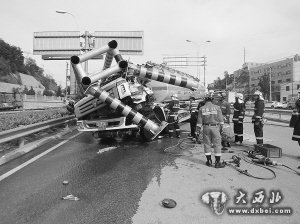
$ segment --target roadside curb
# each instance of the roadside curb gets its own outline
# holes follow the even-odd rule
[[[61,132],[49,137],[46,137],[41,139],[27,144],[10,152],[9,152],[1,157],[0,158],[0,166],[5,164],[26,154],[34,150],[39,147],[48,143],[56,139],[60,138],[69,133],[73,132],[76,128],[77,127],[72,127],[74,128],[70,128],[62,130]]]

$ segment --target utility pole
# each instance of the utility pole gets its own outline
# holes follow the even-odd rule
[[[65,96],[69,95],[68,94],[68,82],[70,81],[69,70],[69,65],[68,67],[69,64],[67,60],[66,65],[66,92]]]
[[[203,59],[204,59],[203,63],[205,64],[203,64],[204,70],[204,87],[206,87],[206,56],[204,56]]]
[[[84,47],[85,53],[89,50],[89,32],[87,31],[86,30],[84,35],[85,41],[85,49]],[[84,66],[85,64],[84,68],[87,75],[88,73],[88,61],[89,60],[85,61]]]
[[[271,77],[272,69],[273,68],[269,67],[269,87],[270,85],[269,89],[270,87],[269,94],[270,94],[269,97],[269,101],[272,101],[272,98],[271,93],[272,95],[271,90],[272,92],[271,86],[272,88],[271,83]]]

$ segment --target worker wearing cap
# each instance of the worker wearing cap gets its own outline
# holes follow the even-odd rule
[[[261,92],[259,91],[255,91],[254,96],[255,103],[254,110],[254,114],[252,117],[252,122],[254,125],[254,131],[256,138],[257,145],[258,144],[263,144],[263,124],[264,126],[263,119],[264,109],[265,107],[264,100]]]
[[[203,126],[203,139],[204,149],[207,161],[206,164],[208,166],[212,166],[211,151],[211,147],[213,143],[213,145],[215,156],[215,168],[222,168],[226,165],[220,162],[221,156],[221,140],[220,129],[222,130],[224,123],[224,121],[220,107],[217,105],[211,103],[213,99],[211,94],[207,94],[205,98],[205,105],[200,108],[198,113],[197,126],[197,132],[200,132]]]
[[[233,106],[234,108],[233,118],[232,120],[234,125],[235,143],[238,143],[239,141],[240,145],[243,141],[243,122],[245,114],[245,107],[243,99],[243,95],[241,93],[237,93],[235,98],[235,102]]]
[[[169,132],[169,137],[172,138],[174,134],[174,132],[176,133],[176,137],[179,138],[180,138],[180,130],[178,122],[178,112],[180,108],[179,103],[178,97],[177,94],[175,94],[171,96],[172,101],[167,106],[170,111],[168,118],[168,122],[169,124],[167,128],[168,134]]]
[[[191,96],[190,99],[190,104],[189,108],[190,114],[190,122],[191,136],[195,142],[196,139],[196,132],[195,134],[196,129],[198,113],[198,104],[195,100],[195,97]]]
[[[224,120],[225,123],[229,124],[230,122],[230,115],[231,111],[230,108],[230,104],[225,100],[226,94],[225,92],[218,93],[219,99],[216,103],[221,109]],[[223,151],[228,149],[224,147],[230,147],[230,143],[226,141],[222,140]]]

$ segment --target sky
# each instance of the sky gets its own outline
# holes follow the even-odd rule
[[[91,33],[95,31],[144,31],[144,54],[140,56],[124,56],[125,60],[130,58],[133,63],[140,64],[150,61],[162,64],[165,55],[182,55],[194,57],[198,54],[207,57],[206,78],[206,83],[210,83],[218,77],[223,77],[225,71],[232,73],[241,67],[244,61],[244,47],[246,62],[255,62],[264,63],[300,53],[300,0],[294,0],[209,0],[105,0],[53,0],[49,1],[43,0],[11,0],[0,2],[0,38],[12,45],[20,47],[25,52],[25,56],[29,56],[35,59],[39,65],[61,85],[65,87],[66,61],[43,61],[40,56],[30,54],[33,50],[33,33],[44,31],[73,31],[78,30],[83,34],[85,30]],[[89,72],[101,71],[103,61],[90,61]],[[192,75],[196,75],[197,67],[179,69]],[[68,14],[57,14],[55,10],[62,10],[72,13],[74,17]],[[200,79],[203,83],[203,67],[200,67]],[[186,42],[187,39],[192,40],[195,44]]]

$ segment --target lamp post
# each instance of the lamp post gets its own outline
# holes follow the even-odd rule
[[[75,16],[71,13],[66,11],[60,10],[56,10],[56,13],[63,14],[68,14],[72,16],[74,20],[76,25],[76,28],[79,32],[79,28],[78,23]]]
[[[199,54],[200,44],[198,44],[198,43],[188,39],[187,38],[186,42],[192,43],[197,46],[197,66],[196,64],[197,68],[197,76],[199,79],[200,81],[199,66]],[[206,79],[205,75],[206,67],[205,69],[206,65],[206,58],[205,56],[203,57],[204,59],[203,63],[204,61],[203,67],[204,65],[204,87],[206,84],[205,81],[206,83],[205,77]],[[209,43],[212,41],[208,40],[206,41],[202,42],[204,43]]]
[[[76,17],[74,16],[75,15],[67,11],[61,10],[56,10],[55,12],[59,14],[68,14],[72,16],[76,26],[76,31],[79,31],[80,32],[78,23]],[[67,94],[68,86],[67,84],[69,78],[70,80],[70,77],[68,77],[68,69],[69,71],[68,65],[69,65],[67,61],[66,65],[67,69],[66,67],[66,96]],[[77,93],[76,80],[75,82],[75,94]],[[85,64],[85,68],[87,69],[87,64]],[[70,84],[70,92],[71,90],[71,82]],[[71,69],[71,66],[70,67]],[[71,74],[70,75],[71,77]]]

